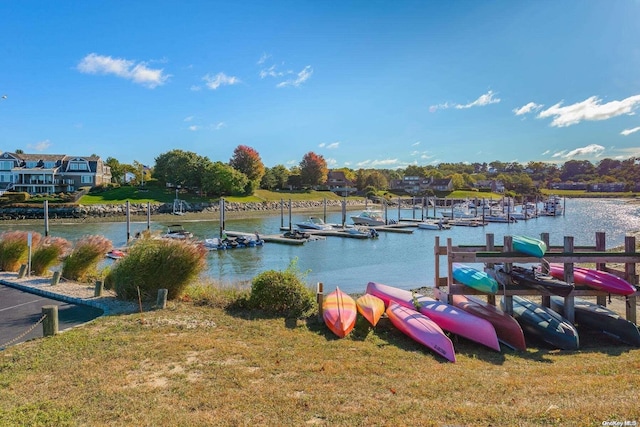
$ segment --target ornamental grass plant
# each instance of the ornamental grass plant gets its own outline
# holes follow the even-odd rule
[[[67,255],[71,248],[71,243],[64,238],[56,237],[45,237],[34,251],[32,255],[31,268],[33,273],[40,276],[44,275],[51,266],[60,261],[63,257]]]
[[[28,251],[28,236],[31,232],[32,240],[32,247],[38,245],[41,239],[41,235],[37,232],[15,231],[9,231],[1,234],[0,237],[0,270],[14,272],[18,271],[21,265],[27,263]]]
[[[201,245],[188,241],[169,239],[141,239],[132,246],[126,257],[118,261],[105,278],[105,287],[114,289],[118,298],[128,300],[137,299],[139,290],[141,298],[148,300],[156,297],[158,289],[168,289],[168,299],[174,299],[182,295],[185,289],[199,274],[206,266],[207,249]]]
[[[86,281],[92,277],[98,275],[97,269],[99,261],[105,257],[105,254],[111,250],[113,246],[111,241],[103,236],[95,235],[87,235],[78,240],[70,254],[63,259],[62,277],[68,280],[82,281]]]

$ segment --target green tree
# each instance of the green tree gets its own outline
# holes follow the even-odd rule
[[[118,160],[112,157],[108,157],[104,163],[111,168],[112,181],[119,183],[122,182],[123,177],[124,173],[122,166]]]
[[[388,180],[382,172],[378,171],[372,171],[367,177],[365,181],[365,187],[374,187],[377,191],[383,190],[387,190],[389,186]]]
[[[207,168],[208,159],[200,156],[195,153],[178,149],[175,149],[162,154],[155,158],[154,177],[160,182],[164,184],[168,183],[186,188],[193,187],[201,187],[202,171]]]
[[[249,181],[245,175],[227,164],[218,161],[216,162],[209,162],[203,172],[202,181],[202,190],[206,193],[217,197],[235,195],[244,195]]]
[[[303,185],[315,186],[323,184],[326,182],[328,171],[327,164],[323,156],[313,152],[309,152],[303,156],[303,158],[300,164],[300,173]]]

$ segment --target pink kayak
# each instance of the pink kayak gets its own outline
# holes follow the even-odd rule
[[[386,311],[386,313],[393,325],[406,335],[416,341],[428,347],[448,360],[452,362],[456,362],[454,348],[451,340],[447,337],[439,326],[426,316],[414,310],[405,307],[391,301]]]
[[[636,291],[635,287],[623,279],[612,274],[598,270],[579,267],[574,267],[574,280],[575,284],[591,287],[591,288],[613,294],[626,295],[631,295]],[[564,277],[564,264],[550,264],[550,275],[563,281]]]
[[[420,306],[419,311],[435,322],[440,328],[484,345],[497,351],[501,350],[494,326],[487,321],[450,305],[419,294],[413,294],[409,291],[373,282],[368,282],[366,293],[379,297],[387,305],[392,301],[411,309],[415,309],[414,300]]]
[[[482,318],[488,321],[493,325],[500,342],[516,350],[526,350],[526,343],[523,331],[520,325],[514,318],[498,308],[481,299],[463,295],[452,295],[452,305],[478,317]],[[443,295],[438,289],[434,289],[434,294],[439,300],[443,301]]]

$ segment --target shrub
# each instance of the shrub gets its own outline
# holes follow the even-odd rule
[[[156,298],[158,289],[168,289],[168,299],[174,299],[181,296],[190,281],[196,278],[206,266],[206,258],[208,251],[202,245],[196,245],[191,242],[168,239],[140,239],[130,249],[126,257],[118,261],[105,278],[105,287],[114,289],[119,299],[136,299],[139,287],[142,297],[146,300]]]
[[[285,271],[279,271],[271,270],[261,273],[253,279],[250,299],[250,303],[253,308],[259,309],[270,315],[282,315],[286,317],[306,317],[316,310],[316,302],[314,293],[304,283],[299,272],[296,267],[297,258],[291,264]]]
[[[71,247],[70,242],[65,239],[57,237],[45,237],[32,254],[31,266],[32,270],[35,275],[42,275],[57,261],[67,254]]]
[[[65,279],[81,281],[87,280],[93,275],[97,275],[97,268],[98,262],[104,258],[106,253],[112,249],[112,244],[110,240],[102,236],[97,235],[83,236],[75,245],[72,251],[63,261],[62,275]]]
[[[26,263],[28,255],[28,236],[29,232],[23,231],[10,231],[0,234],[0,270],[17,272],[22,264]],[[42,236],[36,232],[31,232],[32,236],[32,247],[37,246]]]

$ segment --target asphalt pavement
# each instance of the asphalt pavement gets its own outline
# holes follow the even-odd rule
[[[43,337],[43,328],[41,323],[34,328],[33,327],[42,317],[42,307],[46,305],[58,305],[58,312],[59,332],[92,320],[102,315],[103,311],[97,308],[83,305],[73,304],[52,299],[9,287],[4,285],[0,285],[0,350],[11,345],[37,338]]]

